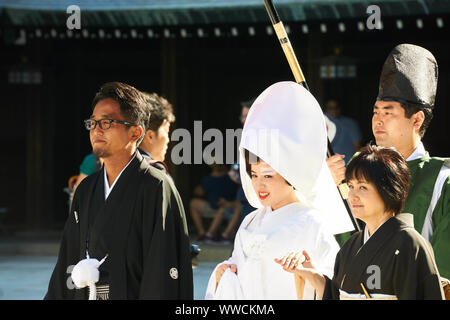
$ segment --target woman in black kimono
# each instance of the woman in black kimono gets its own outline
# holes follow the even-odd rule
[[[346,242],[337,255],[335,263],[333,280],[317,272],[307,252],[290,253],[275,261],[283,266],[284,270],[294,273],[296,277],[302,277],[312,284],[318,297],[324,299],[363,299],[367,298],[378,299],[443,299],[443,294],[432,248],[429,244],[413,227],[413,215],[401,212],[407,195],[409,184],[409,170],[405,161],[395,149],[375,146],[366,146],[350,163],[346,171],[346,178],[349,188],[349,199],[354,215],[366,223],[364,231],[357,232]]]

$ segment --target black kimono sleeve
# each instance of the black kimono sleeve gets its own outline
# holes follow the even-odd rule
[[[341,254],[342,248],[338,253],[336,257],[334,268],[334,274],[333,279],[329,279],[326,275],[325,278],[326,282],[322,300],[339,300],[340,292],[339,294],[339,289],[336,278],[339,273],[340,264],[341,258],[342,260]]]
[[[79,198],[78,196],[80,192],[76,192],[73,201],[71,209],[63,231],[62,238],[60,245],[57,261],[50,280],[47,293],[44,298],[45,300],[54,299],[60,300],[67,299],[75,299],[75,286],[71,280],[71,268],[78,263],[80,250],[79,245],[80,241],[78,216]],[[73,214],[77,211],[77,215]]]
[[[403,250],[406,254],[402,256],[402,248],[398,256],[399,260],[396,266],[396,276],[393,278],[395,295],[401,300],[442,300],[444,297],[442,288],[440,282],[440,277],[435,263],[434,256],[431,246],[418,234],[414,232],[404,232],[404,243],[408,244]]]
[[[192,265],[190,255],[190,243],[188,235],[185,213],[181,199],[175,187],[168,179],[164,179],[160,183],[154,196],[149,197],[144,201],[143,234],[143,268],[139,294],[139,299],[161,299],[165,300],[180,299],[193,299],[193,282]]]

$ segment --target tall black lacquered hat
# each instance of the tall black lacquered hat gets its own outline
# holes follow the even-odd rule
[[[434,108],[438,77],[438,66],[435,58],[432,53],[422,47],[410,44],[400,44],[393,49],[384,63],[380,78],[378,95],[377,100],[404,102],[420,105],[431,108]]]

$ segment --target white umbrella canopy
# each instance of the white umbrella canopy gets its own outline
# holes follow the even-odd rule
[[[335,234],[354,230],[353,225],[338,192],[326,163],[327,139],[327,129],[324,116],[318,103],[312,95],[306,89],[294,82],[286,81],[273,84],[258,96],[249,111],[242,133],[240,145],[240,171],[243,188],[249,203],[256,208],[261,208],[262,204],[252,186],[251,179],[246,171],[245,162],[245,148],[268,164],[295,188],[297,195],[301,202],[316,209],[324,216],[330,230]]]

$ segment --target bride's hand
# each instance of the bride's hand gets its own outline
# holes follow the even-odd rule
[[[308,279],[313,275],[317,273],[316,269],[307,251],[303,250],[303,252],[291,252],[285,255],[281,259],[275,258],[274,261],[282,266],[285,271],[292,273],[306,279]]]
[[[284,256],[280,259],[275,259],[275,262],[281,265],[285,271],[289,272],[294,273],[295,277],[299,277],[309,281],[316,291],[318,299],[322,299],[326,283],[326,280],[324,276],[316,270],[312,260],[307,252],[304,249],[302,253],[298,252],[292,252]]]
[[[223,264],[219,266],[216,271],[216,287],[220,281],[223,274],[226,270],[226,269],[230,268],[230,271],[233,272],[237,274],[237,266],[234,264]]]

